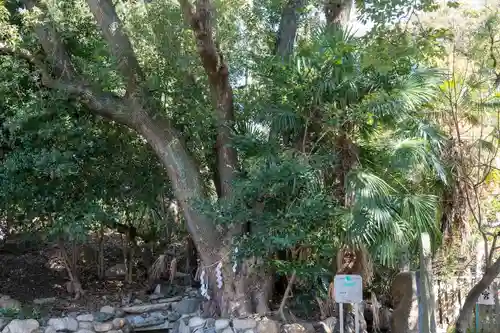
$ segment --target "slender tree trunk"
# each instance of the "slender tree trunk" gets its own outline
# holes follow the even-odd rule
[[[474,310],[475,305],[481,293],[485,291],[500,274],[500,257],[493,264],[493,265],[486,269],[485,273],[482,278],[470,291],[467,295],[458,317],[456,321],[455,326],[456,333],[465,333],[467,329],[469,320],[471,315]]]
[[[307,0],[288,0],[284,6],[280,22],[276,43],[276,54],[283,58],[286,58],[292,54],[297,33],[300,15],[300,10],[303,9],[307,2]]]
[[[328,25],[335,24],[342,26],[344,26],[348,23],[353,5],[354,0],[326,0],[324,6],[324,10],[327,22]]]

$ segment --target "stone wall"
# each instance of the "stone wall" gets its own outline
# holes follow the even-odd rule
[[[162,333],[300,333],[312,333],[316,332],[312,324],[304,323],[299,323],[282,325],[277,321],[264,317],[257,316],[238,319],[222,319],[204,318],[200,310],[200,306],[203,300],[195,289],[187,289],[183,295],[172,297],[164,297],[159,293],[152,294],[147,301],[137,300],[122,307],[105,306],[96,312],[78,312],[70,313],[62,317],[55,317],[43,320],[28,319],[24,320],[0,317],[0,333],[60,333],[64,332],[87,333],[126,333],[139,332]],[[7,296],[0,296],[0,308],[4,305],[18,304]]]

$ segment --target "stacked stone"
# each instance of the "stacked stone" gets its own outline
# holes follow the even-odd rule
[[[311,324],[297,324],[281,325],[279,322],[257,316],[248,318],[230,319],[224,319],[202,318],[200,311],[200,307],[203,300],[192,290],[187,290],[184,296],[166,297],[159,293],[152,294],[147,304],[136,299],[133,305],[117,308],[108,305],[93,313],[88,312],[74,313],[64,317],[51,318],[42,326],[37,320],[31,319],[22,320],[16,319],[10,320],[0,317],[0,333],[130,333],[134,332],[169,333],[300,333],[314,333],[315,331]]]

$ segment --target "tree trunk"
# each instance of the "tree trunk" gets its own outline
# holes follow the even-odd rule
[[[353,0],[326,0],[324,6],[324,10],[328,26],[333,24],[337,25],[344,26],[348,23],[353,5]]]
[[[300,10],[304,7],[308,0],[289,0],[284,6],[280,22],[276,43],[276,54],[283,58],[290,56],[292,54],[296,37],[298,27],[298,23],[300,15]]]
[[[125,96],[121,96],[97,89],[76,71],[69,54],[55,28],[48,19],[43,20],[34,30],[48,59],[42,59],[23,49],[12,49],[0,42],[0,54],[10,55],[26,60],[38,68],[41,73],[43,83],[47,88],[66,93],[68,97],[75,98],[94,114],[126,126],[133,129],[145,138],[156,154],[165,168],[172,185],[175,196],[183,212],[188,230],[192,237],[206,271],[212,299],[216,301],[216,312],[224,314],[245,314],[255,309],[253,294],[263,298],[266,293],[253,293],[246,289],[251,286],[265,286],[267,283],[257,284],[254,275],[247,276],[246,267],[242,264],[242,270],[235,275],[232,271],[232,263],[227,261],[233,239],[243,231],[242,224],[238,223],[220,231],[213,222],[194,209],[194,201],[205,199],[200,171],[185,147],[182,138],[169,121],[161,116],[162,110],[157,108],[159,104],[154,101],[143,88],[143,74],[135,55],[131,44],[111,0],[87,0],[87,4],[101,30],[110,52],[117,61],[117,69],[127,83]],[[230,128],[234,119],[233,110],[232,90],[229,83],[228,68],[216,42],[213,38],[211,20],[212,12],[211,3],[207,0],[197,0],[194,6],[188,1],[180,0],[186,21],[190,24],[197,42],[198,52],[208,78],[217,121],[217,141],[216,145],[221,197],[230,195],[232,185],[237,169],[237,158],[235,149],[230,145]],[[217,288],[215,269],[218,263],[222,264],[223,285],[221,289]],[[44,5],[34,0],[22,0],[28,10],[38,5],[45,11]],[[114,26],[113,33],[108,32],[110,26]]]
[[[478,299],[482,292],[486,290],[500,273],[500,258],[498,258],[493,265],[486,269],[485,273],[480,281],[470,290],[460,311],[458,317],[456,321],[455,326],[456,333],[465,333],[467,329],[471,314],[474,310],[475,305]]]

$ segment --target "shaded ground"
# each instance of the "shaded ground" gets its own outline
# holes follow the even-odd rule
[[[82,309],[96,310],[105,305],[120,304],[124,298],[129,298],[131,294],[141,295],[144,291],[144,284],[139,284],[126,285],[121,279],[101,281],[97,280],[95,272],[97,267],[81,266],[81,282],[86,294],[80,300],[74,300],[65,288],[65,283],[68,279],[66,271],[60,267],[54,267],[53,260],[54,249],[51,245],[38,240],[24,241],[5,243],[0,246],[0,294],[7,295],[21,302],[23,306],[23,311],[27,317],[43,317],[78,311]],[[121,249],[111,241],[110,248],[106,250],[106,268],[121,261]],[[56,301],[41,305],[37,305],[32,302],[37,299],[43,299],[57,297]]]

